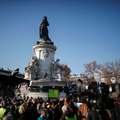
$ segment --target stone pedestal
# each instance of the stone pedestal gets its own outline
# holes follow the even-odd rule
[[[33,56],[31,61],[27,67],[26,68],[25,73],[25,77],[26,79],[35,80],[44,79],[51,80],[53,77],[54,71],[54,67],[55,59],[54,61],[55,57],[54,59],[56,48],[57,47],[55,47],[53,42],[49,40],[48,41],[42,40],[38,41],[37,40],[37,44],[33,46]]]
[[[52,81],[44,79],[42,80],[32,80],[31,83],[30,90],[27,95],[27,96],[34,97],[41,97],[45,99],[46,98],[48,98],[48,92],[50,89],[54,89],[59,91],[59,98],[63,97],[61,95],[61,93],[64,93],[66,95],[64,92],[64,86],[66,86],[66,81]]]
[[[54,59],[56,48],[54,45],[54,43],[50,41],[46,41],[42,40],[40,42],[36,42],[38,43],[34,46],[33,47],[34,55],[35,55],[37,59],[39,64],[40,76],[38,79],[44,79],[44,78],[48,79],[52,79],[53,65]]]

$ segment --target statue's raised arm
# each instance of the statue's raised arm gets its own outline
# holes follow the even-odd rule
[[[46,41],[49,40],[48,30],[47,26],[49,26],[49,24],[47,20],[47,18],[48,17],[44,16],[40,25],[39,32],[40,38]]]

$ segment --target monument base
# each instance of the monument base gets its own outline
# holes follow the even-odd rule
[[[27,96],[35,98],[40,97],[44,98],[45,99],[51,98],[53,99],[64,98],[66,94],[64,92],[64,87],[66,86],[66,82],[64,81],[57,81],[43,80],[32,80],[30,84],[30,89],[27,95]]]

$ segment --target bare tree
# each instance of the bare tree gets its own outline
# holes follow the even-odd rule
[[[65,79],[65,80],[69,80],[70,75],[71,71],[71,69],[67,66],[69,65],[63,64],[61,66],[63,71],[63,75]]]
[[[112,77],[116,77],[117,81],[120,75],[120,59],[118,60],[114,60],[116,61],[105,63],[102,67],[101,65],[101,70],[109,76]]]
[[[116,77],[117,80],[119,80],[120,78],[119,79],[120,75],[120,59],[118,60],[114,60],[116,61],[109,62],[102,64],[97,64],[97,62],[95,61],[93,61],[87,64],[85,64],[85,73],[88,77],[90,79],[94,79],[94,77],[93,76],[95,75],[93,75],[95,71],[96,73],[97,69],[99,71],[100,70],[105,76],[107,81],[110,81],[111,77]]]
[[[85,70],[86,68],[85,72],[91,72],[95,71],[97,65],[96,61],[93,61],[87,64],[85,64]]]
[[[97,67],[98,66],[96,61],[91,61],[93,62],[89,62],[89,63],[84,65],[85,67],[85,73],[89,80],[94,80],[94,73]]]

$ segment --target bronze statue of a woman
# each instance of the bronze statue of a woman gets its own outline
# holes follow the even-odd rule
[[[44,41],[50,40],[49,37],[48,32],[48,28],[46,27],[50,25],[49,24],[47,20],[47,18],[48,17],[44,16],[40,25],[39,30],[39,34],[41,39],[46,40]]]

